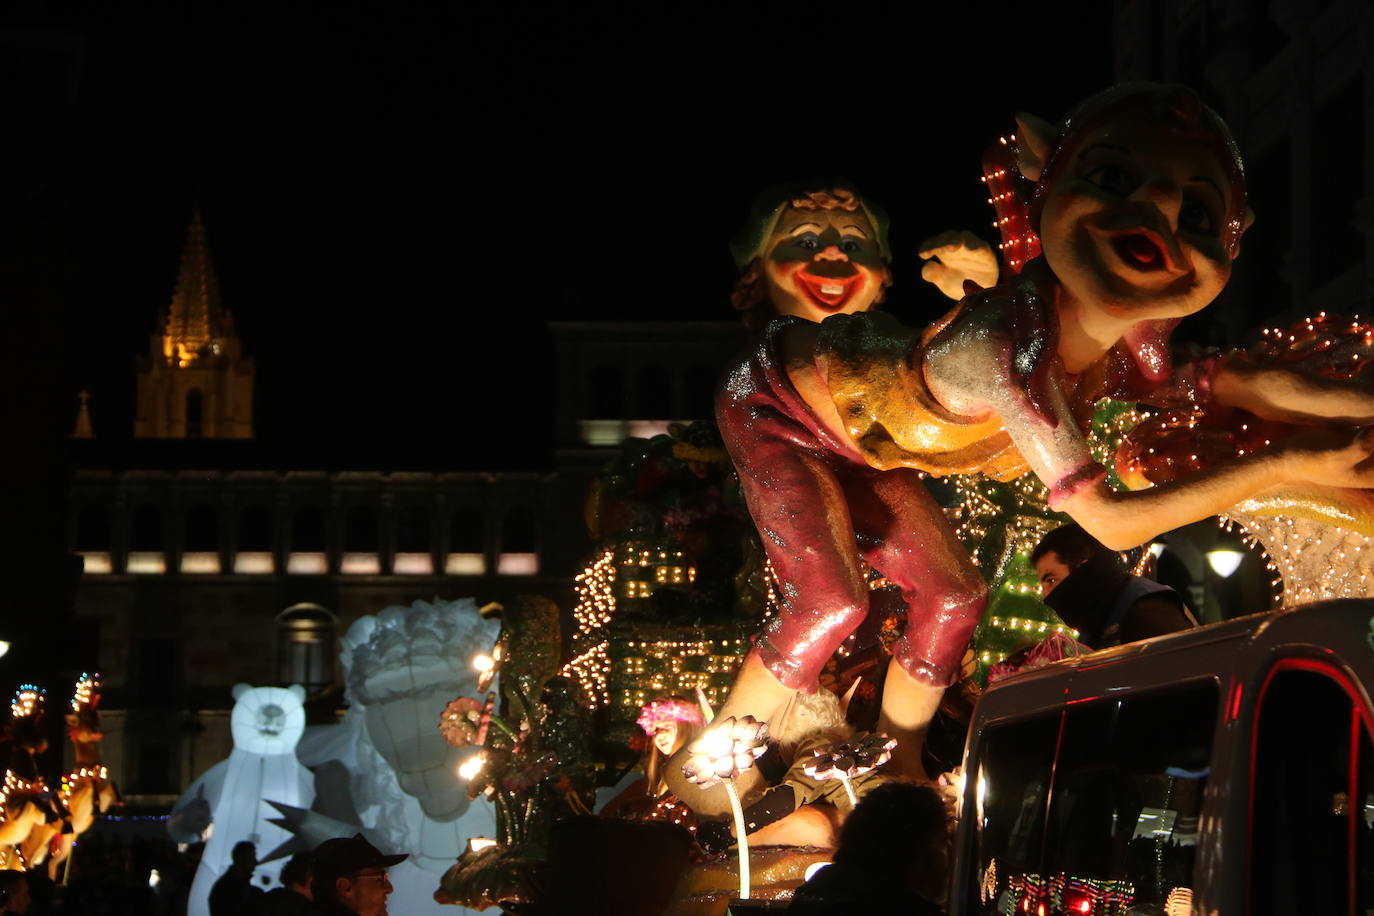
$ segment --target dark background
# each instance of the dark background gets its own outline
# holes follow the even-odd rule
[[[109,446],[132,437],[135,354],[144,353],[170,298],[186,223],[196,202],[203,211],[226,302],[258,371],[256,425],[260,442],[281,446],[293,466],[511,469],[548,466],[555,405],[547,320],[733,320],[727,297],[735,275],[725,244],[760,187],[794,177],[847,176],[892,214],[896,281],[889,307],[913,323],[937,316],[946,302],[919,280],[918,242],[942,228],[970,228],[994,238],[977,166],[979,154],[1024,108],[1056,119],[1071,103],[1112,81],[1109,4],[971,5],[963,11],[912,3],[576,4],[483,6],[455,3],[188,3],[60,10],[85,47],[69,140],[48,165],[52,193],[60,194],[70,270],[71,365],[64,397],[89,388],[96,435]]]

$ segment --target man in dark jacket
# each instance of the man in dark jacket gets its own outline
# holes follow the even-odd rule
[[[262,890],[252,885],[252,877],[257,864],[256,849],[251,841],[239,841],[231,850],[231,867],[213,884],[208,901],[210,916],[239,916],[255,911],[264,894]]]
[[[1040,581],[1042,599],[1065,623],[1079,631],[1079,641],[1093,649],[1100,649],[1198,626],[1177,592],[1152,580],[1126,573],[1117,554],[1097,541],[1074,523],[1050,531],[1030,554]]]
[[[393,891],[386,870],[406,859],[407,855],[384,855],[359,833],[351,837],[326,840],[316,848],[311,886],[314,902],[314,913],[324,916],[388,916],[386,897]]]

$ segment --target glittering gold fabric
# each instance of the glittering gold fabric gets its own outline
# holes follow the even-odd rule
[[[926,383],[922,355],[931,341],[960,319],[975,300],[971,297],[923,332],[905,328],[886,315],[873,314],[856,321],[826,321],[816,356],[848,436],[870,465],[883,470],[908,466],[936,476],[978,473],[1003,481],[1018,478],[1030,469],[996,413],[969,416],[953,413],[940,403]],[[1066,391],[1077,426],[1086,431],[1096,401],[1109,393],[1108,370],[1112,353],[1078,377],[1066,377],[1055,354],[1057,328],[1050,310],[1032,307],[1039,303],[1016,303],[1013,323],[1000,343],[1030,389],[1056,386]],[[1037,391],[1027,391],[1032,404],[1044,399]]]
[[[1023,475],[1028,468],[995,415],[964,417],[951,413],[939,403],[926,385],[921,364],[922,347],[957,316],[957,309],[923,332],[906,329],[889,319],[847,323],[841,331],[824,336],[818,358],[846,432],[870,465],[883,470],[908,466],[939,476],[980,471],[1003,481]]]

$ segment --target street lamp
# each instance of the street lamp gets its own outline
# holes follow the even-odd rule
[[[1210,568],[1221,578],[1229,578],[1239,567],[1245,556],[1245,552],[1236,548],[1224,547],[1214,547],[1205,553]]]

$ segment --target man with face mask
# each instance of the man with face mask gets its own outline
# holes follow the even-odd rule
[[[1176,591],[1144,577],[1127,574],[1117,555],[1073,523],[1050,531],[1031,552],[1031,562],[1036,570],[1044,602],[1066,622],[1080,632],[1079,641],[1095,650],[1187,629],[1198,625]]]

